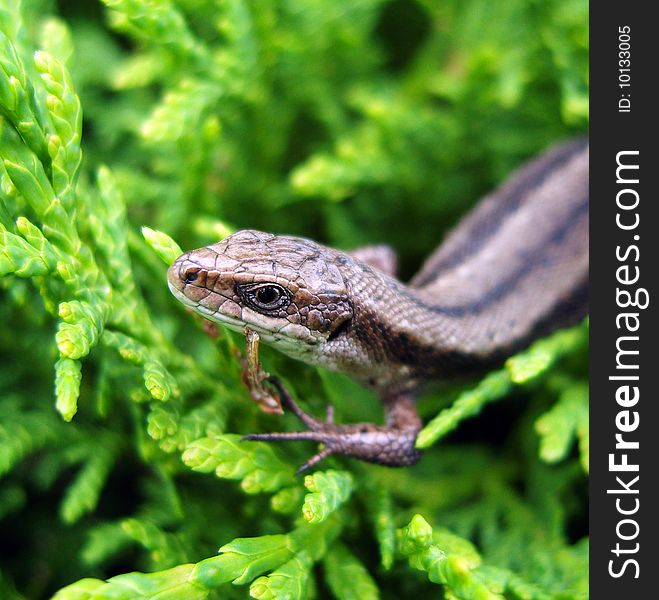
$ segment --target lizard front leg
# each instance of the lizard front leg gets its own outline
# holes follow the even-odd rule
[[[308,429],[306,431],[256,434],[247,435],[242,439],[253,441],[293,441],[306,440],[321,443],[324,447],[301,466],[298,472],[302,472],[317,464],[323,459],[331,454],[336,454],[354,457],[368,462],[395,467],[412,465],[420,459],[422,453],[414,447],[416,436],[421,427],[421,422],[416,411],[413,399],[408,395],[400,395],[384,398],[386,426],[379,426],[369,423],[363,423],[347,425],[336,425],[333,421],[333,412],[330,406],[326,421],[320,421],[304,412],[292,398],[289,392],[278,379],[271,377],[267,380],[279,391],[282,406],[292,411]]]

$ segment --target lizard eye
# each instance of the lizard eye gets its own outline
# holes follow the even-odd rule
[[[195,267],[189,267],[184,270],[183,275],[183,279],[185,283],[191,283],[195,281],[198,277],[199,269]]]
[[[257,285],[239,286],[237,291],[247,305],[256,310],[263,311],[270,311],[275,310],[287,305],[291,301],[288,292],[281,286],[274,284],[255,284]]]
[[[282,294],[280,290],[276,287],[272,286],[265,286],[257,289],[255,295],[257,300],[260,304],[267,305],[271,305],[276,303],[280,299]]]

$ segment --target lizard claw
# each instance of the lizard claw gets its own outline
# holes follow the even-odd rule
[[[417,463],[422,453],[414,448],[418,427],[402,428],[377,426],[368,423],[349,425],[336,425],[333,421],[333,407],[328,407],[326,421],[320,421],[304,412],[292,398],[281,382],[272,376],[266,380],[279,392],[282,406],[294,413],[307,428],[307,431],[253,434],[241,438],[246,441],[264,441],[268,442],[287,441],[314,441],[325,446],[301,466],[297,473],[303,472],[312,467],[331,454],[340,454],[357,458],[369,462],[391,466],[405,466]]]

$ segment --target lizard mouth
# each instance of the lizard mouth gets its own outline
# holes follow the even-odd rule
[[[221,309],[213,309],[205,306],[199,302],[188,297],[184,292],[181,283],[177,280],[173,281],[169,280],[168,285],[170,291],[181,303],[190,308],[196,313],[209,320],[227,326],[236,331],[242,332],[247,324],[239,318],[231,316],[222,312]],[[210,294],[221,296],[217,292],[213,292],[209,291]],[[227,301],[232,301],[222,296]]]
[[[233,316],[226,313],[222,308],[210,308],[197,301],[190,298],[184,293],[180,280],[175,279],[174,281],[168,281],[168,286],[172,294],[182,303],[204,318],[224,326],[239,333],[244,333],[246,327],[258,333],[265,342],[284,349],[301,351],[304,346],[313,346],[318,344],[319,340],[311,334],[300,337],[295,337],[287,334],[285,330],[292,325],[285,319],[268,317],[267,323],[262,315],[246,307],[242,307],[240,313],[242,317]],[[229,303],[235,304],[232,300],[216,292],[209,291],[209,293],[217,296],[223,300],[222,304]],[[246,319],[242,316],[248,314],[252,318]]]

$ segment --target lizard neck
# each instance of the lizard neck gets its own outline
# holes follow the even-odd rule
[[[354,313],[353,319],[337,337],[329,341],[322,350],[324,365],[350,374],[367,384],[382,389],[399,381],[417,382],[473,373],[492,367],[536,338],[581,319],[587,311],[588,267],[588,148],[586,143],[580,141],[561,146],[534,161],[481,203],[455,230],[408,286],[360,261],[344,256],[337,262],[347,286]]]

